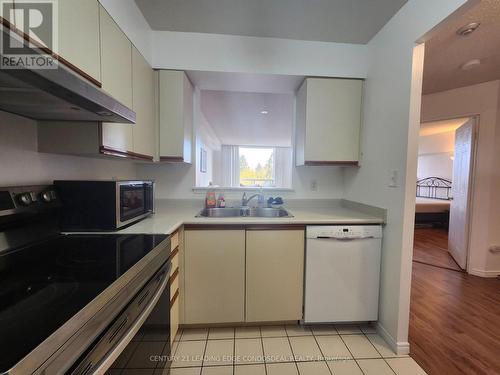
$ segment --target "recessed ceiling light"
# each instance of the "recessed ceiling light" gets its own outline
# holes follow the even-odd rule
[[[480,59],[472,59],[468,61],[461,65],[461,69],[466,71],[469,70],[473,69],[479,66],[481,63]]]
[[[456,32],[458,35],[463,36],[468,36],[478,28],[480,24],[479,22],[472,22],[470,23],[465,25],[459,28]]]
[[[264,115],[267,115],[269,112],[266,110],[262,110],[260,113]]]

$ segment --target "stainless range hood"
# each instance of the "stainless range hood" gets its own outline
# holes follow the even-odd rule
[[[36,120],[109,122],[128,123],[133,124],[136,120],[136,113],[119,102],[107,93],[82,77],[73,72],[61,63],[59,63],[57,69],[30,69],[26,68],[6,69],[0,68],[0,110],[16,114]],[[3,27],[3,32],[9,32],[7,28]],[[5,58],[0,51],[0,59]]]

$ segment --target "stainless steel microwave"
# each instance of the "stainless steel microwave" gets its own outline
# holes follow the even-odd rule
[[[119,229],[136,222],[154,213],[154,181],[149,180],[145,181],[53,181],[62,203],[60,227],[64,231],[111,231]]]

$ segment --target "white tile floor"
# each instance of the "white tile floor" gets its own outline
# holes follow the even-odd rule
[[[144,347],[145,340],[155,336],[144,335],[139,343],[133,341],[126,350],[132,352],[122,357],[128,357],[129,362],[135,362],[132,369],[120,362],[121,370],[115,368],[108,373],[114,375],[266,375],[425,375],[425,373],[411,357],[395,355],[372,326],[340,325],[326,325],[322,326],[275,326],[235,328],[187,329],[180,332],[172,348],[172,361],[170,369],[152,368],[140,363],[141,353],[145,350],[150,350],[156,353],[161,352],[159,341],[149,343]]]

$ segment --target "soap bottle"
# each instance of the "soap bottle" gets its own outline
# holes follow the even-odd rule
[[[218,202],[217,206],[220,208],[225,208],[226,206],[226,202],[223,194],[221,193],[218,198]]]
[[[216,193],[215,192],[213,189],[209,189],[206,194],[205,200],[205,204],[206,208],[215,208],[217,205]]]

